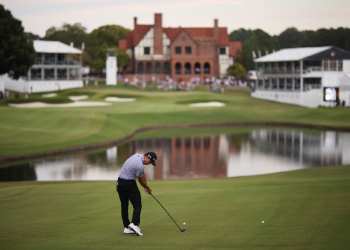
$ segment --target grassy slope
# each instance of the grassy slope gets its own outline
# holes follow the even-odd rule
[[[141,227],[144,237],[124,235],[120,215],[120,207],[114,182],[58,182],[42,183],[36,182],[0,183],[0,240],[2,249],[131,249],[301,249],[349,249],[350,245],[349,235],[350,231],[350,166],[324,167],[261,176],[220,179],[209,179],[162,181],[150,181],[154,194],[182,228],[182,221],[187,223],[187,233],[180,233],[176,226],[153,198],[143,193],[143,205]]]
[[[223,94],[209,93],[204,91],[182,92],[147,91],[119,85],[115,87],[106,86],[97,88],[91,86],[78,89],[62,91],[59,96],[65,97],[70,95],[70,91],[75,95],[84,94],[92,92],[88,101],[101,101],[107,96],[140,96],[135,103],[112,103],[111,107],[56,108],[28,109],[20,109],[0,106],[1,119],[0,128],[0,156],[17,155],[53,150],[68,147],[106,141],[119,138],[133,131],[137,128],[149,125],[172,123],[186,123],[232,121],[271,121],[296,122],[337,126],[350,126],[350,109],[332,108],[325,108],[311,109],[250,98],[250,93],[246,91],[227,91]],[[189,108],[182,103],[191,102],[191,100],[216,101],[221,100],[227,103],[226,107],[218,108]]]

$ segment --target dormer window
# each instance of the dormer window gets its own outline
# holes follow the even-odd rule
[[[225,55],[226,53],[226,48],[225,47],[221,47],[220,50],[220,55]]]
[[[150,47],[144,47],[144,55],[150,55]]]

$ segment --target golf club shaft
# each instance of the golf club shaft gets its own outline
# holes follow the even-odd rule
[[[181,232],[181,229],[172,217],[162,205],[155,197],[153,194],[151,194],[153,198],[157,201],[166,212],[174,222],[180,230]]]

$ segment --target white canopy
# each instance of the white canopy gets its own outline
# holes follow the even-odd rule
[[[47,41],[35,40],[34,43],[34,48],[37,53],[54,53],[73,54],[82,54],[82,51],[75,48],[67,45],[58,41]]]
[[[303,59],[304,58],[308,57],[326,50],[331,48],[331,46],[327,46],[323,47],[313,47],[299,48],[295,48],[283,49],[274,53],[264,56],[254,60],[256,62],[267,62],[288,61],[298,61]]]

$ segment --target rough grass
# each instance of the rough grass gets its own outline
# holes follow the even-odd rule
[[[34,182],[0,183],[0,240],[2,249],[130,249],[267,249],[349,249],[350,219],[350,165],[337,167],[324,167],[253,177],[160,181],[149,181],[153,193],[182,228],[182,223],[186,222],[187,233],[181,233],[173,222],[155,200],[149,195],[142,193],[143,207],[140,226],[145,236],[139,237],[123,234],[123,228],[120,216],[120,204],[115,188],[115,182]]]
[[[183,91],[151,91],[147,88],[144,90],[120,84],[116,86],[103,86],[100,83],[99,87],[91,86],[59,92],[57,98],[62,98],[71,95],[84,95],[92,92],[88,101],[101,101],[107,96],[143,96],[134,102],[124,103],[111,103],[111,106],[105,107],[48,108],[32,109],[21,109],[4,106],[0,107],[1,118],[0,127],[0,156],[20,155],[53,150],[69,147],[114,140],[122,137],[140,127],[163,124],[219,122],[259,122],[263,121],[304,123],[305,124],[350,127],[350,109],[344,108],[323,108],[311,109],[252,98],[249,91],[238,91],[227,89],[223,94],[197,90],[191,92]],[[192,108],[182,104],[194,100],[214,100],[227,103],[225,107],[206,107]],[[52,98],[45,98],[46,101]]]

